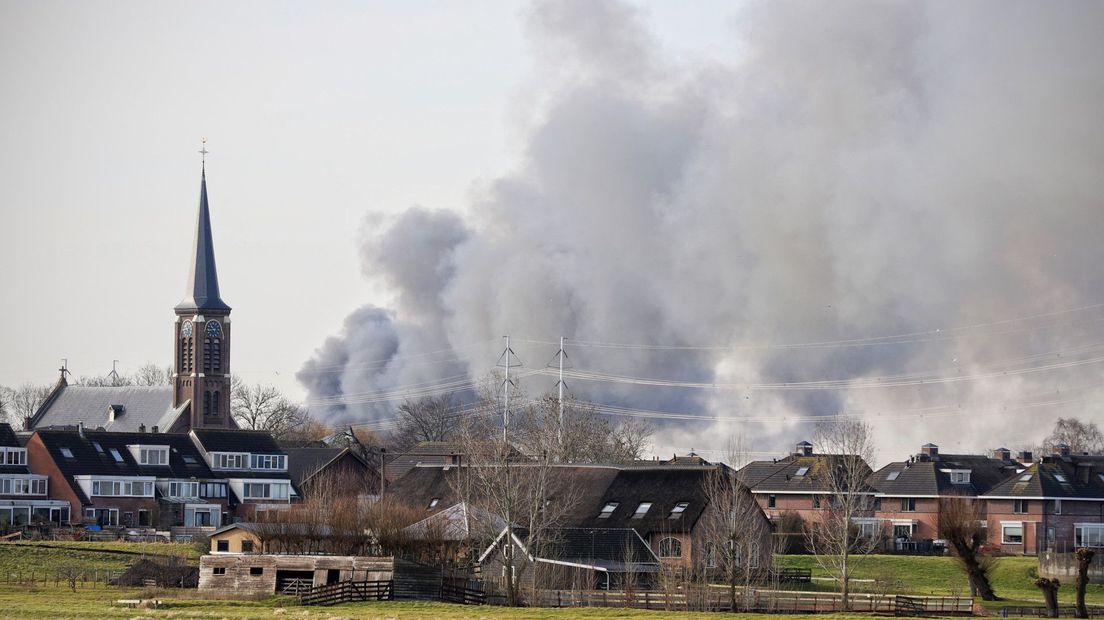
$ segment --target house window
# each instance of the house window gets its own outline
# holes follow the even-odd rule
[[[104,450],[102,446],[99,442],[92,442],[92,444],[97,453],[102,454],[104,453]]]
[[[138,526],[145,526],[147,527],[151,525],[150,515],[150,511],[146,509],[138,509]]]
[[[64,458],[70,459],[74,458],[72,451],[67,447],[60,447],[60,451]]]
[[[876,512],[881,510],[881,498],[877,497],[876,496],[873,500],[873,508]]]
[[[1104,547],[1104,524],[1075,524],[1075,547]]]
[[[249,553],[253,552],[254,548],[254,541],[246,539],[241,541],[241,551],[244,553]]]
[[[860,537],[869,538],[875,538],[877,524],[873,521],[862,521],[856,523]]]
[[[900,473],[899,471],[892,471],[887,475],[886,480],[889,481],[895,481],[898,477]]]
[[[970,483],[970,470],[957,470],[950,472],[950,481],[954,484],[966,484]]]
[[[812,502],[813,508],[820,508],[821,506],[821,500],[819,496],[815,495],[812,498]]]
[[[678,502],[673,508],[670,513],[668,519],[673,520],[680,518],[685,511],[688,506],[688,502]]]
[[[439,502],[440,498],[436,497],[432,498],[427,507],[427,509],[431,509],[435,507]]]
[[[768,508],[775,508],[776,506],[776,499],[777,501],[776,495],[772,494],[768,495]]]
[[[212,570],[212,575],[225,575],[226,573],[226,568],[224,567],[213,567]]]
[[[286,469],[286,455],[281,455],[252,454],[251,457],[251,469],[274,470],[282,470]]]
[[[1023,542],[1022,524],[1016,524],[1014,525],[1002,525],[1002,544],[1022,544]]]
[[[901,512],[912,512],[916,510],[916,502],[915,498],[901,498]]]
[[[599,519],[606,519],[610,518],[614,511],[619,506],[619,502],[609,502],[603,506],[599,515],[598,516]]]
[[[672,537],[661,539],[659,546],[659,558],[678,558],[682,556],[681,541]]]
[[[218,540],[216,544],[216,550],[219,552],[229,552],[229,540]]]
[[[250,567],[250,576],[258,576],[263,575],[264,570],[263,567]]]
[[[144,465],[151,465],[156,466],[168,464],[168,450],[165,448],[141,448],[139,451],[140,463]]]
[[[1018,514],[1024,514],[1028,513],[1029,508],[1029,504],[1028,500],[1020,499],[1013,499],[1013,513]]]
[[[1057,472],[1054,476],[1054,477],[1058,482],[1063,483],[1067,483],[1068,481],[1066,477],[1062,474],[1057,474]]]
[[[1054,515],[1062,515],[1062,499],[1054,499]]]
[[[115,448],[110,448],[110,452],[112,456],[116,463],[123,463],[123,458],[119,451]]]
[[[1021,476],[1020,475],[1019,481],[1024,482],[1030,481],[1032,477],[1032,473],[1028,473]]]
[[[652,502],[641,502],[638,506],[631,519],[642,519],[648,512],[652,506]]]
[[[795,476],[797,477],[801,477],[806,475],[809,469],[809,467],[801,467],[796,471]]]

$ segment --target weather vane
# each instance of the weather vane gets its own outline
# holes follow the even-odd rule
[[[208,152],[206,148],[206,142],[207,142],[206,138],[202,138],[202,143],[201,150],[197,152],[201,155],[201,164],[205,170],[205,157]]]

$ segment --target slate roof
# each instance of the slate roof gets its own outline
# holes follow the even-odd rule
[[[795,454],[775,462],[761,461],[752,462],[740,470],[738,477],[756,493],[831,493],[831,483],[826,471],[835,455],[816,454],[809,456]],[[865,488],[866,491],[874,492],[874,488]],[[802,469],[806,469],[802,475],[797,475]]]
[[[79,475],[125,476],[154,476],[159,478],[216,479],[187,434],[177,433],[122,433],[85,430],[83,434],[75,430],[54,430],[46,429],[36,433],[59,469],[66,478],[74,491],[85,503],[89,502],[73,478]],[[129,451],[127,445],[166,445],[170,448],[168,466],[152,466],[140,464]],[[62,453],[62,448],[67,448],[74,457],[69,458]],[[115,459],[111,449],[116,450],[122,460]]]
[[[618,571],[624,569],[630,556],[635,570],[647,570],[645,566],[658,567],[659,560],[651,549],[633,528],[556,528],[548,531],[540,550],[529,549],[529,531],[525,528],[514,528],[514,535],[522,544],[529,555],[538,559],[561,561]]]
[[[0,446],[7,447],[22,447],[22,446],[10,424],[6,423],[0,423]]]
[[[1104,459],[1097,457],[1085,457],[1047,457],[1030,465],[1021,473],[1008,478],[985,493],[985,497],[1050,498],[1075,499],[1104,499],[1104,479],[1100,478],[1104,471]]]
[[[280,447],[269,432],[256,430],[222,429],[193,429],[192,432],[200,442],[206,452],[233,452],[257,454],[285,454],[285,450]]]
[[[964,455],[940,454],[933,460],[915,460],[890,463],[875,472],[866,481],[882,495],[895,496],[942,496],[959,494],[977,496],[985,493],[1015,473],[1015,467],[1010,463],[979,455]],[[956,484],[951,482],[950,474],[939,470],[944,469],[970,470],[970,484]],[[895,480],[888,479],[896,472]]]
[[[336,461],[346,454],[360,462],[367,468],[368,465],[361,456],[349,448],[345,447],[282,447],[283,451],[288,455],[288,473],[295,485],[299,488],[302,483],[315,475],[332,462]]]
[[[600,496],[599,501],[593,503],[590,511],[574,524],[580,527],[601,528],[632,528],[645,536],[655,531],[674,532],[689,532],[701,515],[708,503],[704,485],[710,472],[716,471],[713,467],[690,468],[683,465],[664,468],[648,467],[631,467],[618,471],[616,476]],[[672,509],[680,502],[686,502],[687,506],[679,519],[669,519]],[[633,518],[635,511],[644,501],[653,504],[643,518]],[[609,503],[618,504],[608,518],[598,518],[602,508]]]
[[[222,314],[229,313],[231,309],[220,297],[210,220],[206,182],[205,169],[201,177],[201,188],[196,232],[193,247],[193,254],[185,297],[175,308],[178,313],[207,311]]]
[[[101,429],[118,432],[137,432],[142,425],[150,432],[155,425],[162,431],[169,431],[185,411],[186,405],[176,409],[172,408],[173,390],[172,386],[112,386],[96,387],[59,384],[32,419],[31,427],[35,429],[76,427],[81,422],[89,429]],[[124,409],[113,422],[109,417],[109,408],[113,405],[122,405]]]
[[[424,441],[417,444],[405,452],[388,457],[385,474],[388,481],[398,480],[413,468],[419,465],[443,465],[452,464],[454,455],[461,455],[462,451],[459,445],[451,442]]]

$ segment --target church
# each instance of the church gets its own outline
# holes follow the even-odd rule
[[[174,352],[172,386],[135,386],[97,387],[69,385],[63,372],[57,384],[33,416],[24,421],[24,431],[81,427],[117,432],[186,433],[194,429],[236,429],[230,410],[231,307],[220,297],[214,250],[204,162],[202,169],[199,205],[190,271],[184,298],[174,308],[176,318],[173,324]]]

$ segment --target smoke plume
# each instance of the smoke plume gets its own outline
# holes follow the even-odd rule
[[[752,2],[731,16],[733,61],[687,59],[662,48],[636,9],[616,2],[537,2],[525,18],[538,72],[524,150],[515,168],[480,186],[464,214],[414,207],[394,218],[366,217],[361,254],[365,276],[382,279],[395,294],[393,307],[357,309],[300,373],[314,411],[331,421],[373,421],[393,416],[395,393],[480,378],[495,367],[507,333],[525,371],[544,369],[563,335],[573,371],[618,374],[618,381],[567,380],[582,398],[607,405],[736,420],[660,420],[656,451],[721,448],[728,434],[742,432],[761,450],[782,450],[806,436],[811,419],[839,413],[865,416],[877,432],[882,459],[902,458],[930,440],[949,452],[1023,445],[1042,436],[1058,414],[1098,420],[1104,309],[1104,70],[1104,6],[1086,3]],[[536,375],[523,379],[530,391],[550,389],[556,378]],[[640,378],[709,386],[643,385]],[[658,345],[666,348],[600,346],[595,343]]]

